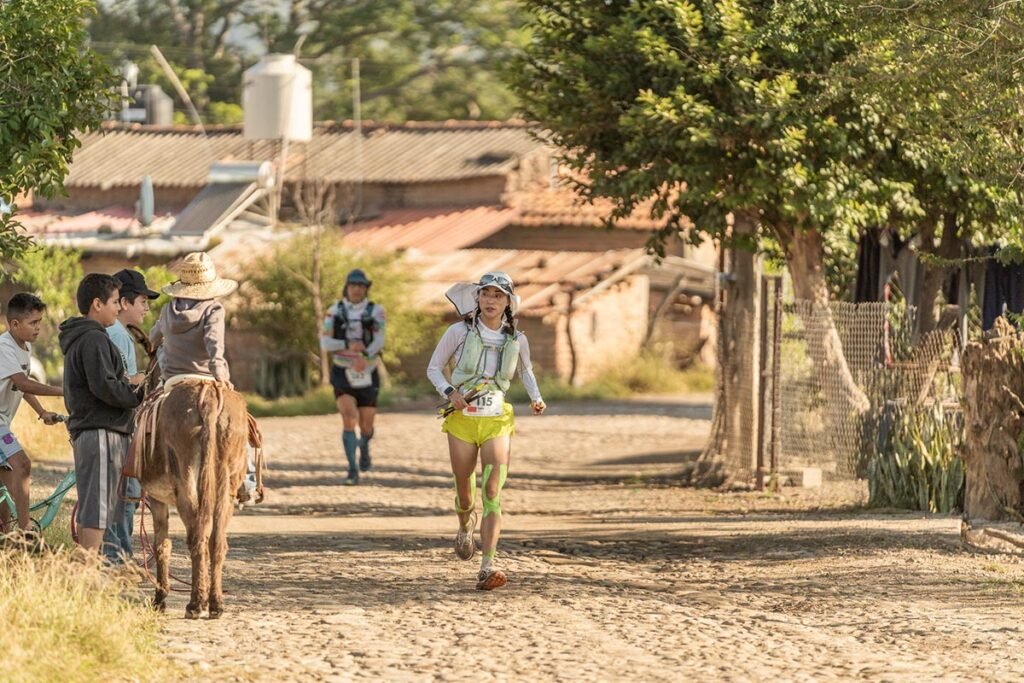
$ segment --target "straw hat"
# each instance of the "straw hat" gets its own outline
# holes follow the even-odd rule
[[[204,252],[194,252],[186,255],[177,269],[179,276],[179,280],[162,288],[163,292],[173,297],[200,300],[206,300],[225,296],[235,291],[238,286],[237,281],[223,278],[218,278],[214,264],[208,254]]]

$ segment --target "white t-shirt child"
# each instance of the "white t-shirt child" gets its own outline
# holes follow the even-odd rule
[[[8,331],[0,335],[0,429],[9,429],[22,399],[23,393],[15,387],[12,380],[13,375],[21,373],[29,376],[31,360],[31,347],[27,342],[24,348],[18,343]]]

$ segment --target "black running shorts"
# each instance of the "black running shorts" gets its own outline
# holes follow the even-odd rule
[[[344,368],[335,365],[331,367],[330,379],[336,398],[345,395],[350,395],[355,399],[357,407],[376,407],[379,391],[380,382],[378,369],[374,368],[371,375],[371,385],[367,387],[352,387],[347,376]]]

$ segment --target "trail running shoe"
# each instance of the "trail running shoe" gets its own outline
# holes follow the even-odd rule
[[[372,465],[370,456],[367,448],[364,449],[362,445],[360,445],[359,468],[362,473],[370,470]]]
[[[477,521],[477,514],[474,510],[470,515],[466,525],[460,527],[456,537],[454,546],[457,557],[463,560],[471,560],[475,554],[476,548],[474,537],[474,533]]]
[[[507,576],[502,570],[492,567],[485,570],[481,570],[478,575],[478,581],[476,585],[476,589],[490,591],[504,586],[507,582]]]

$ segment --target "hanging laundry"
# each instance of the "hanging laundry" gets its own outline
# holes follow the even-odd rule
[[[993,258],[987,261],[985,273],[985,283],[982,301],[982,330],[991,330],[995,320],[1006,312],[1020,314],[1024,313],[1024,264],[1017,264],[1005,265]],[[992,254],[996,253],[993,247]]]

